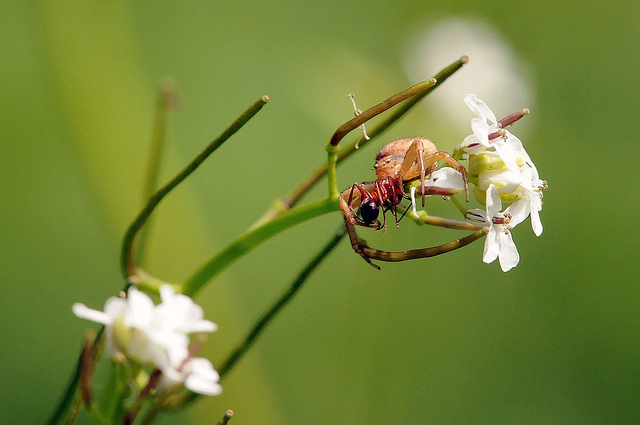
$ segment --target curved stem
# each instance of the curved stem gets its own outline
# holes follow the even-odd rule
[[[337,164],[337,155],[340,147],[329,144],[328,143],[326,147],[327,153],[327,165],[328,195],[330,199],[337,200],[339,195],[337,184],[336,166]]]
[[[272,321],[277,315],[293,298],[299,291],[310,275],[326,257],[338,244],[346,234],[346,229],[343,224],[327,244],[321,250],[302,270],[290,286],[270,308],[254,325],[245,338],[229,356],[218,370],[221,379],[231,370],[242,356],[250,349],[262,332]]]
[[[234,134],[256,114],[269,100],[268,96],[263,96],[252,105],[239,117],[221,134],[215,139],[202,151],[182,170],[168,182],[157,191],[149,200],[147,204],[127,230],[123,242],[121,263],[122,269],[126,279],[136,276],[137,271],[136,268],[134,254],[134,243],[138,233],[150,215],[163,199],[169,193],[199,167],[205,159]]]
[[[183,284],[181,293],[193,297],[208,282],[234,262],[271,237],[282,231],[307,220],[339,209],[337,200],[325,198],[291,210],[264,224],[252,228],[221,251],[205,264]]]
[[[300,290],[311,274],[336,247],[346,234],[346,228],[343,224],[328,242],[301,271],[285,292],[280,297],[256,322],[240,344],[233,351],[222,364],[218,370],[221,380],[226,376],[237,363],[250,349],[265,329]],[[201,397],[195,393],[187,393],[184,397],[175,407],[183,408]]]
[[[365,255],[372,259],[388,262],[395,262],[431,257],[449,252],[467,245],[484,236],[488,233],[488,228],[483,228],[463,238],[454,240],[444,244],[433,247],[404,251],[392,252],[379,250],[368,246],[360,242],[359,246]]]
[[[143,201],[149,199],[157,189],[159,170],[165,142],[168,118],[170,112],[177,108],[179,101],[179,95],[173,82],[169,79],[164,79],[160,85],[160,92],[158,98],[151,142],[151,146],[143,192]],[[149,224],[147,220],[147,225],[141,229],[137,245],[136,255],[138,264],[143,264],[144,249],[149,231]]]
[[[464,56],[442,70],[433,77],[438,81],[432,85],[421,83],[426,85],[423,91],[415,93],[412,97],[408,99],[394,110],[390,116],[368,132],[370,139],[360,141],[360,137],[356,138],[346,146],[342,147],[337,157],[337,163],[340,163],[353,154],[357,150],[356,146],[363,147],[368,144],[392,125],[417,104],[421,100],[445,81],[464,65],[468,62],[468,57]],[[296,205],[307,192],[321,180],[327,172],[327,164],[325,162],[317,168],[297,187],[293,191],[276,201],[273,208],[267,211],[257,223],[263,223],[273,218]],[[359,116],[360,117],[364,116],[364,112]],[[352,125],[354,120],[350,120]]]
[[[436,86],[437,82],[435,77],[430,79],[416,84],[394,95],[374,106],[366,110],[340,126],[334,133],[329,142],[333,146],[338,146],[339,142],[351,131],[359,127],[374,117],[388,110],[399,103],[405,100],[425,92],[430,89]]]

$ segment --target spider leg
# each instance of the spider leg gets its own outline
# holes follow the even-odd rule
[[[468,180],[465,168],[450,155],[445,152],[437,152],[434,156],[434,158],[437,158],[436,161],[441,160],[445,161],[448,164],[453,168],[458,171],[462,174],[466,195],[466,201],[469,202],[469,195]]]
[[[425,181],[427,164],[426,166],[424,157],[425,147],[421,139],[415,139],[410,146],[405,155],[405,157],[400,169],[401,175],[407,175],[416,160],[420,173],[420,191],[422,198],[422,205],[424,208],[425,202]],[[430,165],[437,161],[433,161]]]
[[[363,251],[360,247],[361,246],[356,233],[355,234],[355,229],[354,224],[358,224],[356,215],[352,208],[348,205],[343,196],[339,196],[339,205],[344,217],[345,223],[352,247],[356,253],[357,253],[369,264],[373,267],[379,270],[381,268],[373,263],[370,259]],[[345,190],[342,194],[346,194]]]

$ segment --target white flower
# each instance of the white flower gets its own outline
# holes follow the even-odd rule
[[[155,345],[150,335],[150,325],[155,307],[150,297],[135,288],[130,287],[127,298],[110,297],[105,303],[104,312],[91,309],[82,303],[77,303],[72,306],[73,313],[78,317],[93,321],[105,325],[106,339],[106,352],[113,358],[120,358],[125,355],[141,363],[163,363],[168,364],[169,359],[166,347]]]
[[[535,168],[524,148],[520,140],[514,135],[508,131],[502,129],[495,115],[485,103],[475,95],[470,93],[463,100],[476,116],[471,122],[471,126],[473,133],[465,138],[456,148],[467,156],[481,153],[491,150],[495,151],[510,170],[515,172],[523,163],[527,163]],[[490,141],[489,136],[493,134],[494,136]],[[495,137],[497,132],[501,132],[499,136]]]
[[[213,367],[209,360],[204,358],[190,358],[180,363],[177,367],[164,370],[159,386],[160,391],[178,384],[184,383],[185,387],[191,391],[200,394],[213,396],[221,394],[223,388],[219,383],[220,377],[218,373]]]
[[[104,312],[91,309],[83,304],[77,303],[73,305],[72,310],[76,316],[103,324],[106,328],[106,351],[113,358],[127,357],[141,364],[153,364],[164,372],[189,357],[190,333],[216,331],[217,325],[203,318],[202,309],[187,296],[175,293],[171,286],[163,285],[160,289],[162,302],[156,306],[149,296],[132,286],[129,290],[127,298],[110,297],[106,302]]]
[[[491,263],[498,257],[501,268],[504,272],[508,271],[514,267],[519,263],[519,254],[511,236],[510,230],[517,225],[520,221],[511,215],[508,208],[504,213],[500,213],[501,205],[501,201],[497,190],[494,185],[490,185],[486,193],[486,211],[475,209],[468,210],[467,215],[467,220],[475,224],[479,224],[490,228],[489,232],[486,237],[484,248],[483,259],[484,263]]]
[[[536,236],[540,236],[543,231],[543,226],[539,214],[542,208],[542,189],[546,188],[546,182],[539,179],[532,179],[533,171],[525,166],[522,171],[523,178],[520,188],[522,198],[508,207],[508,211],[512,215],[512,219],[518,223],[523,221],[530,215],[532,228]]]

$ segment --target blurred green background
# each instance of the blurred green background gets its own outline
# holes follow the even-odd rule
[[[534,112],[515,127],[549,186],[542,215],[545,232],[537,239],[526,222],[514,231],[522,262],[508,274],[481,262],[482,242],[439,258],[369,268],[344,241],[312,277],[307,286],[224,381],[222,396],[201,399],[195,408],[163,422],[212,423],[229,407],[237,412],[233,424],[305,423],[587,424],[640,423],[640,305],[637,219],[640,212],[638,190],[630,186],[638,179],[637,100],[640,96],[640,3],[629,1],[558,2],[554,1],[315,2],[257,1],[227,2],[2,2],[0,88],[1,194],[0,223],[0,361],[0,423],[42,423],[51,412],[73,368],[87,322],[74,318],[69,307],[79,300],[97,309],[124,284],[119,271],[119,246],[124,230],[142,204],[141,190],[160,78],[172,75],[182,96],[182,107],[171,118],[163,180],[171,176],[261,94],[269,94],[272,102],[160,206],[151,238],[149,272],[170,281],[180,281],[259,218],[277,196],[284,195],[324,159],[324,143],[337,126],[353,115],[346,94],[355,93],[361,110],[434,73],[466,53],[472,62],[444,85],[454,88],[470,76],[480,81],[498,76],[497,85],[472,88],[500,117],[528,105]],[[342,221],[337,212],[306,223],[275,238],[229,268],[196,299],[221,329],[209,338],[202,351],[216,366]],[[373,178],[372,163],[377,147],[396,138],[418,135],[429,137],[448,152],[469,130],[470,113],[456,94],[461,116],[451,118],[436,96],[338,169],[339,187]],[[507,47],[526,91],[511,90],[500,74],[513,64],[496,58],[480,69],[485,55],[452,48],[418,77],[407,56],[419,50],[419,35],[454,17],[489,30]],[[460,235],[407,223],[384,234],[359,230],[375,246],[400,250],[432,245]],[[306,200],[325,196],[323,183]],[[452,206],[444,204],[437,213],[453,216]],[[477,40],[491,54],[493,44]]]

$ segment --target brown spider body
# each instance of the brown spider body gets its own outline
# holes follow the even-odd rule
[[[435,171],[440,160],[444,161],[462,174],[468,201],[468,186],[465,168],[447,153],[438,151],[435,145],[427,139],[418,137],[396,140],[382,147],[378,153],[374,167],[378,180],[392,177],[405,183],[420,178],[421,182],[421,192],[424,206],[424,197],[428,192],[424,186],[424,178]]]
[[[379,150],[374,167],[378,179],[383,179],[390,176],[397,178],[401,178],[403,182],[412,180],[420,176],[420,164],[415,160],[411,162],[410,166],[406,170],[402,170],[402,166],[407,155],[413,143],[418,141],[422,144],[423,150],[423,157],[425,160],[425,172],[427,175],[434,171],[437,161],[428,166],[429,159],[433,157],[438,152],[436,146],[429,140],[422,138],[407,138],[403,139],[399,139],[384,146]]]

